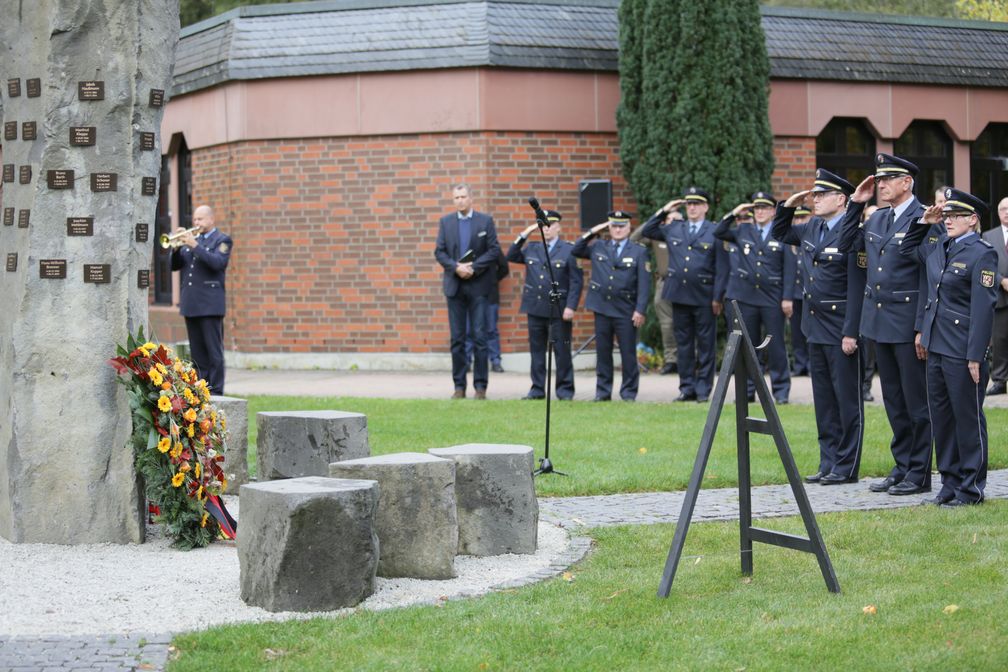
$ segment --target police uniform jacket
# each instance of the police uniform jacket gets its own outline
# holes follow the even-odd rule
[[[865,284],[864,257],[839,251],[839,221],[831,230],[827,230],[826,220],[814,215],[805,225],[791,225],[795,208],[789,208],[780,203],[777,208],[770,234],[780,242],[790,245],[798,245],[803,269],[803,307],[802,326],[808,342],[820,344],[839,345],[843,337],[858,338],[863,294]]]
[[[859,222],[866,203],[851,202],[840,225],[841,231],[838,247],[841,251],[851,253],[864,253],[866,257],[866,277],[861,322],[861,333],[866,337],[880,343],[911,343],[920,329],[923,307],[920,296],[926,296],[925,275],[922,267],[914,259],[900,253],[900,247],[911,225],[923,216],[924,206],[914,197],[911,203],[893,223],[889,225],[892,208],[880,208],[861,226]],[[936,224],[932,233],[937,237],[944,229]]]
[[[180,286],[180,314],[186,317],[223,316],[226,312],[226,298],[225,275],[232,248],[232,239],[216,228],[204,235],[197,237],[197,247],[191,248],[183,245],[173,250],[171,257],[171,269],[182,271]]]
[[[921,328],[921,343],[924,348],[939,355],[973,361],[983,361],[992,334],[996,291],[997,255],[991,244],[973,233],[955,242],[946,250],[947,234],[943,233],[934,246],[919,244],[929,231],[929,225],[919,224],[912,227],[905,240],[902,254],[915,257],[926,268],[928,293],[924,307]]]
[[[609,247],[609,241],[591,240],[594,236],[590,232],[578,238],[572,250],[573,256],[591,260],[591,274],[584,307],[594,312],[611,317],[631,318],[634,311],[645,314],[650,296],[650,277],[647,248],[625,239],[622,252],[618,255]]]
[[[698,306],[709,305],[715,298],[718,264],[726,264],[724,248],[713,234],[715,227],[713,222],[704,219],[695,236],[689,234],[690,226],[688,220],[677,220],[662,226],[664,212],[659,212],[650,218],[642,228],[642,235],[653,240],[664,240],[668,249],[668,270],[661,299],[675,303]]]
[[[563,240],[557,240],[549,254],[553,275],[558,285],[560,300],[554,315],[550,299],[550,272],[546,265],[546,254],[542,242],[531,242],[523,249],[526,239],[519,237],[511,246],[507,253],[508,262],[525,265],[525,282],[523,287],[520,312],[544,318],[561,317],[564,308],[577,309],[583,285],[583,272],[576,260],[571,254],[574,244]]]
[[[790,256],[794,269],[793,278],[790,283],[785,283],[782,296],[782,300],[802,301],[804,296],[803,264],[799,247],[795,245],[785,245],[786,250],[785,254]]]
[[[793,286],[796,266],[795,257],[784,244],[776,240],[769,234],[765,241],[760,234],[759,227],[751,223],[743,223],[732,229],[735,217],[729,213],[719,223],[713,233],[714,237],[724,242],[728,264],[721,264],[718,291],[714,292],[718,299],[725,296],[750,305],[766,307],[779,307],[786,289]]]
[[[489,215],[472,210],[469,241],[459,241],[458,220],[457,212],[450,213],[440,219],[435,251],[435,256],[438,262],[443,268],[443,293],[450,298],[455,296],[464,284],[473,296],[489,296],[498,280],[496,275],[500,250],[493,219]],[[471,249],[473,253],[473,276],[467,279],[460,278],[455,272],[459,260]]]

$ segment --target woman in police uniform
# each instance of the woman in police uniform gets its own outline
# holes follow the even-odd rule
[[[974,228],[987,212],[987,204],[972,195],[955,189],[947,189],[945,205],[926,208],[923,218],[911,227],[901,247],[901,254],[914,256],[926,267],[928,295],[921,328],[921,343],[927,352],[927,380],[928,402],[938,468],[942,476],[942,487],[938,494],[924,502],[950,507],[982,503],[986,481],[988,441],[986,419],[982,408],[988,379],[988,367],[985,354],[992,335],[997,265],[997,255],[992,246],[975,232]],[[946,233],[922,243],[931,225],[944,220]]]

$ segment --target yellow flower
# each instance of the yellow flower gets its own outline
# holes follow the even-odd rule
[[[157,349],[157,345],[151,342],[146,342],[142,347],[147,350],[149,351],[153,351]]]
[[[195,466],[194,473],[196,478],[200,478],[200,477],[202,473],[202,469],[201,464],[197,462]],[[202,492],[202,487],[200,489]]]
[[[195,425],[191,424],[187,426],[186,430],[188,437],[193,438],[195,434]]]
[[[198,501],[202,501],[202,500],[204,489],[202,485],[200,485],[196,493],[196,497]],[[197,476],[198,478],[198,474],[197,472]]]
[[[169,437],[164,437],[159,440],[157,447],[161,453],[165,453],[169,451],[171,445],[171,441]]]
[[[148,372],[149,377],[151,381],[156,387],[160,387],[163,381],[163,378],[156,368],[152,367]]]
[[[167,375],[167,371],[166,367],[162,364],[157,362],[156,366],[157,370],[163,375]]]
[[[217,415],[215,411],[211,411],[210,417],[211,423],[215,425],[217,422]]]
[[[176,360],[173,365],[173,369],[174,369],[176,373],[180,373],[181,374],[184,368],[182,363],[178,360]]]
[[[190,408],[183,415],[184,419],[190,423],[194,422],[197,418],[197,413],[194,409]]]
[[[222,477],[221,480],[221,487],[222,491],[227,489],[227,479]]]
[[[202,517],[201,522],[201,527],[205,528],[208,520],[209,514],[210,513],[205,511]]]
[[[172,479],[172,485],[175,487],[180,487],[183,482],[185,477],[184,473],[180,472],[174,475]]]
[[[184,473],[189,471],[193,468],[192,467],[188,462],[183,462],[185,463],[181,464],[179,470]]]
[[[177,458],[180,456],[183,449],[183,445],[179,442],[176,442],[174,446],[169,455],[173,458]]]
[[[222,430],[226,430],[227,426],[226,417],[222,417],[221,420],[221,426]]]
[[[172,407],[171,402],[168,396],[162,395],[158,401],[158,407],[161,412],[166,412],[170,411]]]

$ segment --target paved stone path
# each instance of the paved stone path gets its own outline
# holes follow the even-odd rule
[[[169,658],[171,633],[145,635],[118,635],[75,637],[13,637],[0,634],[0,669],[20,672],[56,670],[125,672],[136,670],[162,670]],[[624,524],[675,523],[681,509],[684,492],[663,492],[597,496],[539,499],[541,519],[571,529]],[[849,510],[885,509],[919,505],[923,496],[896,497],[868,491],[870,478],[858,483],[825,487],[816,485],[805,486],[814,511],[818,513]],[[753,516],[759,518],[797,515],[798,511],[789,485],[755,486],[752,491]],[[736,519],[738,515],[738,489],[701,489],[694,515],[695,522]],[[583,556],[589,548],[588,539],[575,536],[571,549],[556,566],[514,584],[518,586],[553,576]],[[990,471],[985,495],[989,498],[1008,499],[1008,470]]]

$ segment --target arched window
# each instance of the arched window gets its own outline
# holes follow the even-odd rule
[[[952,140],[939,122],[915,120],[894,143],[894,154],[915,163],[920,170],[915,182],[915,193],[922,203],[929,204],[934,202],[934,192],[940,186],[953,184]]]
[[[1001,198],[1008,195],[1008,123],[993,123],[988,125],[971,145],[971,179],[970,192],[988,202],[991,207],[990,217],[982,224],[985,229],[998,224],[997,205]]]
[[[833,118],[816,139],[816,165],[831,171],[844,178],[856,186],[860,181],[873,172],[876,141],[862,119],[850,118]]]

